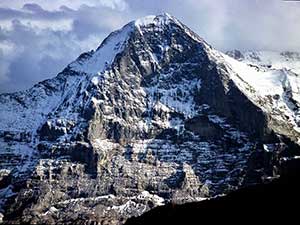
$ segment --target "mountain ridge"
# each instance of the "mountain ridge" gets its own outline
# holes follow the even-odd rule
[[[249,75],[262,77],[261,82],[266,85],[267,75],[278,74],[280,80],[283,74],[290,79],[296,76],[286,71],[268,70],[262,67],[254,69],[215,50],[201,38],[172,16],[165,14],[147,17],[125,25],[122,29],[108,36],[96,50],[81,55],[54,78],[40,83],[27,91],[9,95],[0,95],[0,102],[5,106],[0,109],[1,128],[0,143],[2,148],[6,150],[0,153],[8,160],[1,162],[2,176],[8,180],[1,190],[3,212],[7,222],[52,223],[71,223],[71,215],[78,222],[85,220],[91,222],[109,221],[120,225],[129,217],[138,215],[158,205],[168,202],[188,202],[225,193],[250,184],[261,183],[276,177],[282,160],[299,154],[299,134],[297,130],[297,108],[289,106],[298,104],[296,88],[276,82],[270,88],[278,86],[275,98],[265,91],[265,86],[255,86]]]

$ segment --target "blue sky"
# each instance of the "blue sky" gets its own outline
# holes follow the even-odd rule
[[[287,50],[300,51],[300,2],[286,2],[278,0],[173,0],[60,0],[0,0],[0,92],[11,92],[28,88],[37,82],[54,76],[79,55],[81,52],[96,48],[110,32],[139,17],[167,12],[175,16],[195,31],[217,49],[224,51],[232,49],[251,50],[274,50],[278,51]]]

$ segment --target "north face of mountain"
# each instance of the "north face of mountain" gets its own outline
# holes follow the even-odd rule
[[[266,70],[249,66],[215,50],[196,34],[171,15],[151,16],[134,21],[109,35],[96,50],[82,54],[53,79],[44,81],[24,92],[0,95],[0,101],[3,106],[0,110],[0,143],[2,148],[0,206],[6,223],[82,223],[105,222],[111,224],[122,224],[127,218],[140,215],[151,208],[171,202],[176,203],[192,202],[232,191],[244,186],[266,182],[280,174],[281,161],[299,154],[299,89],[297,74],[283,69]]]

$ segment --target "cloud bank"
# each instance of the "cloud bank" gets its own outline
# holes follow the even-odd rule
[[[109,33],[130,21],[146,15],[167,12],[175,16],[194,30],[208,42],[216,48],[223,51],[233,49],[250,50],[273,50],[278,51],[289,50],[300,51],[300,2],[287,2],[279,0],[220,0],[216,1],[206,0],[154,0],[150,1],[142,0],[22,0],[2,0],[0,6],[0,92],[11,92],[28,88],[37,82],[54,76],[82,52],[96,48]]]

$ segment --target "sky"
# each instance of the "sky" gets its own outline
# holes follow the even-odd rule
[[[300,1],[265,0],[152,0],[0,0],[0,93],[11,92],[28,89],[37,82],[53,77],[81,53],[98,47],[103,39],[112,31],[121,27],[132,20],[148,15],[155,15],[167,12],[176,17],[192,29],[218,50],[225,51],[234,49],[247,50],[300,51]]]

